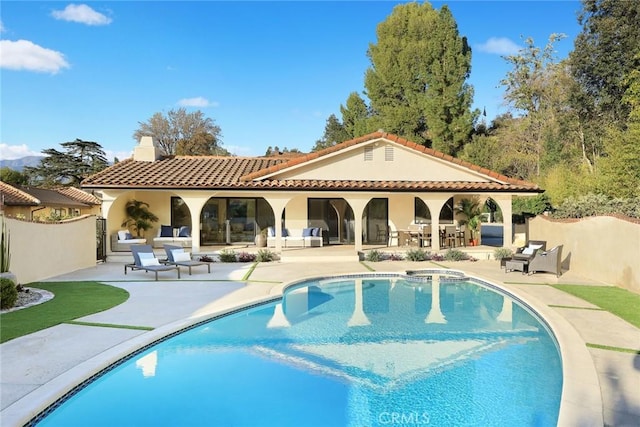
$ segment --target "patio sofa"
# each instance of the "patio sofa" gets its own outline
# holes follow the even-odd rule
[[[191,229],[187,226],[183,226],[175,228],[168,225],[162,225],[158,230],[157,236],[153,238],[153,248],[162,248],[167,245],[179,246],[185,248],[192,247]]]
[[[131,245],[135,245],[146,244],[146,239],[142,238],[136,238],[132,237],[128,230],[121,230],[116,232],[111,235],[111,248],[112,252],[131,252]]]
[[[282,229],[283,236],[282,237],[283,247],[322,247],[323,243],[322,228],[318,227],[308,227],[310,228],[298,229]],[[268,227],[267,238],[267,247],[275,247],[276,243],[275,230],[273,227]]]

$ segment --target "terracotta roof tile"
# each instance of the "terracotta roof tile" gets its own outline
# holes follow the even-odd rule
[[[24,206],[37,206],[40,202],[37,198],[25,192],[20,189],[10,185],[0,180],[0,195],[2,196],[3,204],[13,206],[23,205]]]
[[[176,156],[152,162],[135,161],[131,159],[124,160],[86,179],[81,185],[85,188],[182,188],[205,189],[210,188],[233,189],[324,190],[363,190],[372,191],[381,190],[408,191],[412,190],[429,191],[478,191],[541,192],[538,186],[532,183],[507,177],[399,137],[381,132],[374,132],[319,151],[291,158],[258,157]],[[321,158],[337,151],[379,138],[388,139],[415,150],[487,176],[500,182],[453,182],[405,181],[310,180],[274,179],[267,177],[276,172],[314,160]]]
[[[55,189],[56,191],[76,201],[90,205],[100,205],[102,201],[95,196],[77,188],[73,187],[63,187]]]

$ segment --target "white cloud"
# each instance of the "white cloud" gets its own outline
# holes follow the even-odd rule
[[[188,107],[218,107],[219,103],[215,102],[211,102],[205,98],[201,97],[197,97],[193,98],[187,98],[179,100],[178,103],[179,106]]]
[[[18,145],[11,145],[0,143],[0,157],[4,160],[12,160],[17,159],[28,156],[43,156],[43,154],[39,152],[35,152],[28,148],[26,144]]]
[[[54,10],[51,15],[56,19],[61,20],[80,23],[93,26],[96,25],[107,25],[111,23],[112,19],[103,14],[97,12],[90,7],[84,4],[77,5],[73,4],[68,4],[64,10]]]
[[[251,147],[232,145],[228,145],[228,146],[223,144],[223,148],[230,152],[231,154],[242,157],[249,157],[256,156],[253,149]],[[258,155],[262,155],[265,153],[260,153],[262,154],[256,154]]]
[[[505,55],[514,55],[518,53],[522,48],[522,47],[508,38],[500,37],[490,37],[486,42],[482,44],[476,45],[476,47],[479,51],[492,54]]]
[[[36,45],[30,41],[24,40],[13,41],[5,40],[0,40],[0,68],[16,70],[26,70],[30,71],[51,73],[55,74],[63,68],[70,68],[64,57],[62,53]]]

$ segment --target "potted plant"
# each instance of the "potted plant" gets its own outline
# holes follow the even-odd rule
[[[145,231],[153,227],[153,222],[157,222],[158,218],[156,215],[149,211],[149,204],[145,202],[139,201],[134,199],[127,202],[125,209],[127,219],[120,225],[123,227],[131,227],[136,234],[136,238],[142,238]]]
[[[460,225],[466,225],[470,232],[470,244],[477,247],[478,241],[475,234],[480,231],[479,230],[481,223],[481,216],[482,212],[480,207],[480,203],[477,197],[472,198],[465,198],[461,199],[456,207],[456,212],[460,217],[458,221]]]
[[[256,236],[254,241],[257,248],[258,247],[266,247],[267,245],[267,228],[263,228]]]

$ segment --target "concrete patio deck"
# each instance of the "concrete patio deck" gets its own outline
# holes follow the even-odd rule
[[[392,261],[360,263],[346,248],[334,247],[303,250],[284,251],[282,261],[258,264],[252,272],[250,264],[215,263],[209,275],[204,268],[194,268],[191,277],[184,270],[182,280],[175,280],[175,274],[160,274],[160,281],[154,282],[153,275],[140,271],[123,273],[124,259],[112,257],[109,262],[61,276],[53,277],[48,281],[96,280],[126,289],[131,297],[124,303],[107,311],[77,319],[86,322],[153,327],[152,331],[64,324],[0,344],[1,389],[0,425],[7,427],[22,425],[65,391],[109,363],[122,357],[139,347],[207,316],[278,296],[284,284],[306,278],[348,273],[391,272],[442,267],[458,270],[498,285],[529,303],[550,320],[556,334],[568,336],[579,354],[585,354],[586,358],[571,360],[573,372],[585,372],[587,385],[579,375],[566,384],[572,395],[570,420],[580,420],[580,425],[639,426],[640,420],[640,330],[608,312],[597,310],[591,304],[549,286],[558,283],[593,285],[606,285],[579,276],[576,272],[568,271],[559,278],[552,274],[523,275],[517,272],[505,273],[494,260],[481,259],[476,262],[422,262]],[[637,350],[631,353],[587,347],[586,343]],[[587,379],[590,371],[597,372],[592,380]],[[250,272],[249,281],[242,281]]]

